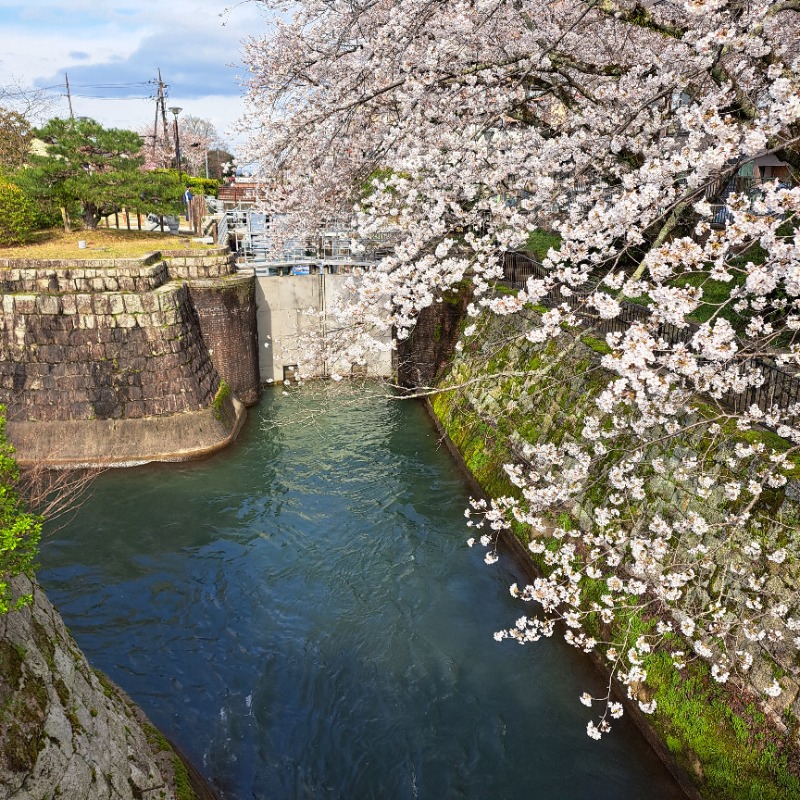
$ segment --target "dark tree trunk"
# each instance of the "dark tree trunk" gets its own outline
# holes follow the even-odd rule
[[[92,203],[85,203],[83,207],[83,222],[86,229],[92,230],[96,228],[100,218],[98,207]]]

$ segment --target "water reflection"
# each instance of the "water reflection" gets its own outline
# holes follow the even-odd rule
[[[386,400],[362,404],[321,397],[312,389],[285,395],[270,392],[251,416],[241,441],[229,451],[199,464],[158,466],[103,474],[91,499],[73,523],[44,544],[41,579],[92,662],[109,673],[184,750],[229,800],[249,798],[461,798],[501,800],[505,798],[676,798],[682,796],[636,731],[625,722],[600,744],[585,737],[587,712],[576,700],[582,690],[597,688],[597,677],[576,653],[553,641],[525,648],[493,641],[490,634],[520,613],[506,588],[516,577],[512,565],[483,566],[481,554],[464,546],[466,488],[419,405]]]

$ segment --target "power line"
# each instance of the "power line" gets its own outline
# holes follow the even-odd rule
[[[120,97],[97,95],[91,95],[72,92],[72,96],[75,97],[90,99],[97,99],[113,101],[136,100],[152,100],[155,98],[151,95],[145,96],[130,96]]]
[[[146,81],[119,83],[93,84],[72,84],[76,87],[87,89],[103,89],[126,88],[138,87],[142,86],[153,85],[157,82],[151,80]]]

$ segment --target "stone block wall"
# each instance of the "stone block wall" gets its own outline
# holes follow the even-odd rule
[[[748,703],[766,716],[788,753],[800,752],[800,660],[792,643],[797,633],[786,626],[785,619],[800,617],[800,485],[796,477],[779,489],[765,489],[754,503],[747,524],[715,530],[714,523],[738,512],[745,500],[731,501],[719,485],[706,492],[686,470],[686,465],[709,455],[709,440],[700,428],[676,436],[650,429],[645,461],[662,458],[664,470],[647,478],[647,503],[627,506],[620,522],[633,535],[647,536],[647,529],[656,514],[677,526],[694,510],[711,523],[704,535],[673,537],[663,560],[663,565],[693,563],[699,579],[691,588],[690,602],[705,605],[719,599],[739,619],[752,617],[757,628],[759,615],[780,608],[766,620],[771,634],[737,641],[735,647],[752,655],[752,666],[731,679],[725,688],[730,708],[744,708]],[[489,494],[513,493],[515,488],[503,480],[503,463],[523,463],[527,444],[564,444],[578,440],[587,414],[598,413],[593,401],[608,379],[600,367],[595,339],[566,336],[554,342],[534,346],[523,338],[529,323],[517,317],[480,319],[478,334],[457,354],[440,387],[461,386],[432,399],[436,414],[479,482]],[[598,459],[582,492],[551,514],[551,524],[565,524],[559,514],[566,511],[574,527],[596,531],[594,508],[608,505],[613,490],[606,476],[618,461],[612,449],[604,459]],[[768,448],[779,444],[769,431],[752,431],[740,436],[734,429],[712,457],[719,484],[745,477],[759,465],[757,452],[731,470],[729,459],[736,447],[763,440]],[[752,541],[759,542],[764,552],[757,563],[742,554]],[[765,556],[782,546],[787,551],[783,563],[774,563]],[[777,679],[782,691],[778,697],[767,697],[765,691]],[[711,554],[704,562],[697,559],[698,547]],[[759,577],[755,586],[748,581],[751,571]],[[682,648],[691,655],[693,645],[687,641]],[[699,421],[699,414],[692,413],[686,422]]]
[[[697,512],[711,524],[704,536],[681,539],[665,558],[665,563],[691,563],[697,560],[685,550],[701,545],[713,553],[726,552],[726,562],[710,561],[701,586],[693,590],[699,601],[719,598],[724,579],[726,603],[743,609],[748,598],[757,599],[767,608],[786,603],[788,616],[800,618],[800,541],[787,541],[787,531],[800,524],[800,483],[795,479],[776,490],[765,490],[754,504],[750,521],[735,530],[726,527],[726,542],[719,542],[713,524],[736,512],[738,505],[726,499],[723,486],[726,480],[742,479],[741,466],[734,475],[725,464],[737,444],[747,443],[733,434],[714,456],[716,483],[712,491],[701,491],[691,476],[682,475],[684,465],[707,455],[709,446],[702,428],[675,437],[660,429],[649,429],[645,460],[662,459],[665,471],[648,479],[648,506],[630,509],[630,519],[622,518],[633,535],[647,536],[647,526],[656,514],[669,521]],[[498,441],[506,434],[509,461],[520,460],[526,444],[563,443],[577,441],[587,413],[598,413],[593,401],[605,380],[599,368],[599,355],[580,340],[534,345],[515,335],[514,327],[519,321],[493,319],[482,343],[457,357],[446,380],[461,384],[482,374],[485,379],[462,391],[462,402],[495,431]],[[790,645],[795,635],[779,619],[770,620],[770,628],[783,629],[783,635],[739,644],[755,659],[746,680],[757,695],[763,696],[763,690],[778,678],[784,693],[770,703],[780,714],[787,712],[800,721],[800,666],[794,647]],[[611,454],[595,468],[588,489],[575,497],[568,508],[578,527],[595,531],[594,508],[609,505],[608,496],[615,492],[605,477],[616,462]],[[753,566],[737,571],[746,565],[740,551],[753,539],[760,542],[766,554],[784,545],[788,555],[781,565],[762,558],[763,585],[754,591],[746,579]],[[751,456],[747,469],[755,469],[757,456]],[[499,372],[502,377],[492,380],[492,372]]]
[[[235,255],[227,248],[219,247],[200,250],[167,250],[161,251],[161,256],[167,260],[171,279],[184,280],[218,278],[235,273]]]
[[[184,285],[168,284],[151,291],[135,293],[107,292],[54,295],[15,294],[2,296],[4,313],[0,322],[0,403],[6,404],[9,421],[46,421],[76,419],[136,418],[197,410],[210,404],[220,382],[201,337],[199,323]]]
[[[235,394],[245,405],[252,405],[258,401],[260,394],[256,325],[255,278],[250,275],[229,275],[214,279],[194,279],[189,282],[189,290],[193,305],[197,312],[204,342],[219,375],[228,383]]]
[[[209,452],[236,433],[245,413],[240,404],[228,402],[222,415],[217,394],[223,378],[246,404],[256,403],[259,393],[253,277],[236,275],[232,255],[225,247],[156,252],[139,259],[0,260],[0,404],[6,405],[9,429],[17,439],[19,457],[58,463],[121,463],[148,460],[149,447],[158,458],[188,457],[191,452]],[[177,417],[208,411],[191,423]],[[175,424],[154,423],[173,416]],[[148,434],[147,419],[158,436]],[[101,446],[108,437],[107,453]]]
[[[81,262],[79,266],[72,262],[47,261],[35,262],[0,260],[0,293],[6,295],[21,293],[43,294],[113,292],[142,292],[152,290],[164,284],[169,279],[166,262],[149,257],[141,260],[124,260],[100,262]],[[10,313],[4,308],[4,313]]]
[[[448,294],[441,303],[437,303],[422,310],[419,315],[415,326],[408,338],[398,342],[397,363],[398,382],[403,387],[412,388],[433,386],[452,356],[459,333],[459,325],[464,316],[466,306],[469,300],[469,292],[463,291],[457,294]]]

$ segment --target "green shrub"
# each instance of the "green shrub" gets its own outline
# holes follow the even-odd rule
[[[205,195],[217,197],[220,181],[212,178],[194,177],[188,177],[184,176],[184,181],[189,187],[194,195]]]
[[[36,210],[34,204],[19,187],[11,183],[0,180],[0,245],[11,245],[24,243],[30,236],[35,227],[36,217]]]
[[[0,615],[21,607],[30,601],[30,597],[12,598],[10,582],[15,576],[32,571],[38,550],[42,522],[39,517],[26,511],[15,487],[19,474],[12,447],[5,437],[5,408],[0,405]]]

